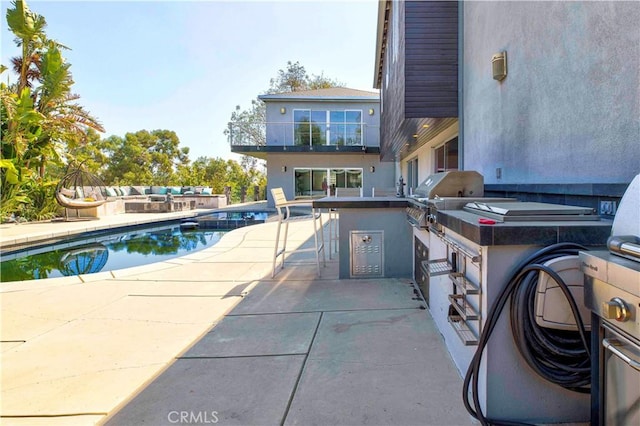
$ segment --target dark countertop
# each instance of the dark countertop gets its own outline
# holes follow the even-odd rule
[[[437,212],[437,220],[439,224],[482,246],[509,245],[540,245],[545,246],[562,242],[571,242],[588,246],[601,246],[606,245],[607,240],[611,233],[612,221],[604,219],[597,221],[537,221],[498,223],[491,225],[479,224],[478,219],[482,216],[462,210],[442,210]]]
[[[312,204],[314,208],[327,208],[338,209],[361,208],[406,208],[408,204],[408,200],[405,198],[391,197],[326,197],[319,199],[315,199]]]

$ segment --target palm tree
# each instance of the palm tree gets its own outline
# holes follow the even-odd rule
[[[16,37],[15,42],[21,50],[21,56],[12,59],[13,70],[18,76],[17,82],[9,86],[1,85],[2,147],[0,151],[1,187],[1,199],[3,203],[19,196],[19,186],[28,180],[44,179],[46,161],[60,161],[60,153],[69,141],[81,144],[86,137],[86,129],[104,130],[99,122],[75,102],[79,96],[71,92],[73,81],[69,64],[65,62],[61,50],[67,48],[56,41],[48,39],[44,31],[46,24],[44,17],[29,10],[25,1],[16,0],[6,14],[8,27]],[[4,205],[1,212],[8,213]]]

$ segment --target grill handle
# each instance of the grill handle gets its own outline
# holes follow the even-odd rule
[[[636,259],[640,259],[640,237],[634,236],[624,235],[626,236],[613,236],[608,239],[607,244],[609,249],[614,252],[631,256]]]
[[[621,351],[617,346],[620,346],[620,342],[616,339],[612,339],[604,338],[602,341],[603,347],[610,351],[613,354],[622,360],[626,363],[631,367],[640,372],[640,363],[636,360],[632,359]]]

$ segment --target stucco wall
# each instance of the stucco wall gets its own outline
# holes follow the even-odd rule
[[[370,197],[372,187],[395,187],[395,163],[380,162],[378,154],[319,154],[307,153],[297,154],[285,153],[283,154],[268,154],[267,161],[268,188],[282,187],[288,199],[294,199],[294,168],[308,167],[317,168],[363,168],[363,194]],[[268,190],[268,205],[273,207],[273,200]],[[371,174],[369,166],[375,166],[375,171]],[[283,166],[287,168],[286,172],[281,171]]]
[[[464,127],[464,169],[478,171],[485,176],[485,183],[629,183],[640,169],[640,2],[609,1],[605,2],[473,2],[464,2],[464,54],[463,101]],[[492,79],[491,56],[503,50],[507,50],[508,76],[501,82]],[[502,176],[497,179],[496,168],[501,168]]]

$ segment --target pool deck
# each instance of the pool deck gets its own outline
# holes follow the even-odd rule
[[[455,368],[434,323],[408,279],[338,280],[337,256],[331,256],[319,279],[309,254],[291,255],[291,263],[272,280],[271,267],[276,223],[270,222],[229,231],[216,246],[187,256],[162,263],[113,272],[0,285],[1,381],[0,423],[4,425],[132,425],[147,424],[294,425],[464,425],[475,424],[462,405],[462,375]],[[0,243],[47,238],[97,228],[113,228],[148,221],[181,217],[185,213],[125,214],[88,222],[54,222],[0,226]],[[310,222],[292,223],[288,239],[294,247],[311,243],[312,229]]]

